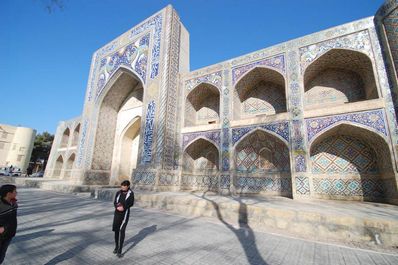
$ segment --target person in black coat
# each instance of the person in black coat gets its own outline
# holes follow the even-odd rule
[[[11,184],[7,184],[0,187],[0,248],[0,264],[2,264],[4,260],[6,253],[8,247],[13,237],[15,236],[17,227],[17,208],[18,208],[16,196],[17,195],[16,186]]]
[[[127,179],[121,183],[121,188],[116,194],[114,200],[114,206],[115,208],[112,231],[114,231],[115,235],[115,248],[113,252],[115,254],[120,258],[123,256],[122,251],[125,235],[125,231],[127,224],[129,220],[130,211],[130,207],[134,205],[134,194],[130,187],[130,183]]]

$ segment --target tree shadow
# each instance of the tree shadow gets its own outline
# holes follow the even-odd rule
[[[53,258],[44,265],[52,265],[57,264],[63,261],[65,261],[74,257],[75,256],[84,249],[90,244],[93,242],[82,241],[84,242],[81,244],[79,244],[72,248]]]
[[[247,206],[240,198],[232,198],[239,203],[238,221],[239,225],[238,229],[234,227],[230,224],[226,222],[221,214],[219,206],[216,202],[206,197],[207,190],[200,198],[201,198],[212,203],[213,207],[216,211],[217,217],[227,228],[233,232],[239,241],[245,253],[248,262],[252,265],[267,265],[267,264],[262,257],[257,247],[256,242],[255,236],[253,231],[250,227],[248,223]],[[200,196],[194,195],[198,197]]]
[[[144,238],[153,233],[157,230],[157,225],[153,225],[144,228],[140,230],[138,234],[128,239],[124,244],[125,246],[132,242],[134,243],[130,245],[127,250],[124,251],[124,254],[131,250],[133,248],[144,239]]]
[[[56,229],[47,229],[49,230],[45,230],[31,233],[30,234],[20,235],[15,236],[15,237],[13,240],[14,243],[16,243],[24,241],[28,241],[32,239],[35,239],[39,237],[46,236],[55,230]]]

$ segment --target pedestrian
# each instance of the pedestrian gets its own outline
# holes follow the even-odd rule
[[[113,227],[112,231],[114,231],[115,235],[115,248],[113,252],[115,254],[120,258],[123,257],[122,250],[125,236],[125,232],[127,224],[129,220],[130,211],[130,207],[134,205],[134,194],[130,187],[130,183],[127,179],[121,183],[121,189],[116,193],[114,201],[115,213],[114,211]]]
[[[33,170],[32,166],[29,166],[27,169],[27,176],[28,178],[31,174],[32,175]]]
[[[11,184],[5,184],[0,187],[0,248],[0,264],[2,264],[4,260],[6,253],[8,247],[13,237],[15,236],[17,227],[17,208],[18,208],[16,196],[17,194],[16,186]]]

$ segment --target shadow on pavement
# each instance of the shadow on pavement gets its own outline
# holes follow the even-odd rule
[[[37,232],[29,233],[31,234],[19,235],[17,234],[13,240],[13,243],[18,243],[23,241],[27,241],[33,239],[35,239],[39,237],[46,236],[55,230],[56,229],[47,229],[49,230],[45,230]]]
[[[212,203],[213,206],[216,211],[217,217],[227,228],[233,232],[238,239],[243,249],[246,256],[248,262],[252,265],[267,265],[259,252],[256,244],[256,240],[253,231],[248,224],[247,205],[239,198],[232,198],[239,203],[239,214],[238,219],[239,227],[238,229],[234,227],[230,224],[226,222],[222,216],[220,211],[219,206],[216,202],[206,197],[206,191],[200,198],[204,199]]]
[[[157,229],[157,225],[151,225],[153,226],[146,227],[141,230],[140,230],[138,234],[128,239],[124,244],[126,247],[129,243],[133,242],[133,244],[132,245],[128,247],[128,249],[124,251],[124,254],[131,250],[133,248],[141,241],[146,237],[151,234],[155,232]]]

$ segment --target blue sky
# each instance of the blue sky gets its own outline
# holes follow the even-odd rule
[[[0,49],[2,53],[0,67],[0,92],[1,98],[0,123],[30,127],[35,128],[39,132],[48,131],[54,134],[59,120],[65,120],[81,115],[92,54],[101,47],[168,4],[172,4],[179,14],[183,23],[190,33],[190,50],[191,70],[193,70],[251,52],[295,38],[365,17],[373,16],[383,1],[379,0],[290,0],[285,1],[273,0],[223,0],[183,0],[179,1],[145,0],[63,0],[63,11],[55,7],[50,14],[44,6],[52,0],[0,0]]]

